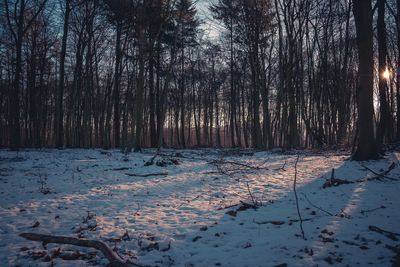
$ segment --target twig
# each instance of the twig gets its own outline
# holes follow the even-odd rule
[[[381,209],[385,209],[386,207],[382,205],[382,206],[372,209],[368,210],[361,210],[360,214],[361,213],[362,214],[375,211]]]
[[[255,200],[249,186],[249,184],[250,183],[246,182],[247,188],[252,201],[254,210],[256,210],[258,206],[258,205]]]
[[[296,188],[297,178],[297,165],[299,160],[299,156],[298,154],[296,159],[295,166],[295,174],[293,186],[294,194],[295,194],[296,204],[297,212],[299,217],[300,223],[300,227],[303,239],[306,240],[302,224],[303,224],[303,222],[300,211],[299,206],[298,197]]]
[[[287,160],[286,159],[284,163],[281,167],[273,169],[276,171],[281,171],[279,170],[286,171],[285,166],[286,168]]]
[[[320,207],[317,206],[312,203],[308,198],[306,194],[302,193],[302,194],[310,205],[315,208],[331,216],[335,216],[333,214],[328,211],[325,210]]]
[[[136,212],[135,211],[134,216],[137,216],[139,214],[140,208],[141,208],[139,203],[137,203],[138,206]]]

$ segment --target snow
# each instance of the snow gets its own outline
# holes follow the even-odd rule
[[[349,155],[345,153],[329,152],[320,153],[299,151],[288,154],[247,150],[203,150],[163,150],[151,166],[144,166],[155,154],[155,150],[146,150],[142,153],[124,154],[117,150],[25,150],[18,153],[0,149],[0,262],[6,266],[80,266],[105,266],[107,261],[100,252],[94,253],[92,249],[64,245],[48,244],[45,249],[39,242],[32,242],[19,237],[19,233],[28,232],[70,236],[104,241],[124,258],[143,265],[156,266],[272,266],[282,264],[289,266],[389,266],[395,254],[387,247],[400,246],[399,242],[369,229],[371,225],[395,233],[400,233],[400,181],[386,179],[360,182],[322,189],[322,185],[331,175],[331,169],[335,168],[335,178],[353,181],[374,176],[362,164],[377,172],[386,170],[393,161],[398,165],[386,176],[400,178],[399,153],[390,153],[385,159],[361,163],[347,160]],[[306,241],[302,239],[293,191],[296,155],[300,155],[297,170],[297,188]],[[60,254],[76,253],[77,249],[84,255],[73,261],[61,259]],[[259,206],[256,210],[243,208],[242,202],[249,204],[254,202]]]

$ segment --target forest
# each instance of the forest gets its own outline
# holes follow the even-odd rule
[[[17,149],[22,147],[93,148],[120,148],[139,151],[143,147],[169,147],[182,148],[205,147],[248,147],[260,149],[284,148],[354,148],[360,143],[375,143],[379,152],[384,144],[397,142],[400,138],[400,124],[399,115],[400,91],[398,79],[399,53],[399,1],[389,0],[374,1],[368,7],[357,6],[359,1],[331,0],[218,1],[199,3],[188,0],[117,1],[97,0],[39,1],[1,1],[0,70],[0,146]],[[364,89],[362,78],[364,74],[373,76]],[[367,133],[368,142],[358,133]],[[198,5],[207,10],[198,13]],[[366,123],[360,123],[364,114]]]
[[[400,266],[400,209],[400,40],[400,0],[0,0],[0,266],[200,266],[277,266]]]

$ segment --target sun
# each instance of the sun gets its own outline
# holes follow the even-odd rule
[[[387,80],[391,79],[390,78],[390,72],[388,68],[387,67],[383,73],[382,72],[382,77]]]

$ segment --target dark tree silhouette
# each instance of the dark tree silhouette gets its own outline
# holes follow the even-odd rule
[[[352,158],[356,160],[363,160],[378,159],[378,153],[375,139],[373,118],[374,114],[373,99],[374,64],[373,53],[373,40],[372,17],[372,9],[370,0],[353,0],[354,6],[353,12],[355,19],[357,35],[357,40],[359,59],[359,77],[360,81],[358,93],[358,132],[359,132],[357,149]]]

